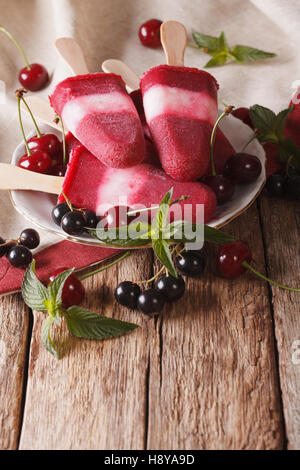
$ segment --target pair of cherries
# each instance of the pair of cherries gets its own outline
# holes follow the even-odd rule
[[[32,113],[28,105],[23,96],[26,91],[25,89],[20,89],[15,92],[18,101],[19,121],[26,149],[26,153],[19,159],[18,164],[19,167],[34,172],[59,176],[63,176],[65,171],[64,164],[64,147],[62,143],[54,133],[41,134],[40,130]],[[20,105],[21,100],[24,103],[33,121],[36,131],[36,135],[28,140],[26,138],[23,126]]]
[[[233,107],[230,106],[226,108],[223,114],[218,119],[213,129],[211,137],[210,148],[211,174],[203,177],[201,181],[212,189],[216,196],[218,205],[222,205],[231,200],[235,192],[235,185],[237,184],[244,185],[252,183],[257,180],[261,173],[262,167],[260,160],[256,156],[243,152],[232,155],[227,161],[225,166],[224,173],[220,174],[216,174],[214,159],[214,142],[217,129],[222,119],[232,113]]]

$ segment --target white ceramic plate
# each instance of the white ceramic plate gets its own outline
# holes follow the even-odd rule
[[[103,243],[86,235],[76,237],[68,235],[53,222],[51,216],[52,209],[56,203],[56,196],[51,195],[44,193],[29,191],[17,191],[15,190],[11,192],[11,199],[14,206],[24,217],[37,226],[61,237],[77,243],[86,244],[94,246],[103,246]],[[261,161],[263,170],[258,180],[251,184],[237,187],[234,198],[229,202],[222,206],[218,206],[214,219],[209,224],[211,227],[220,228],[225,225],[245,211],[255,200],[260,193],[264,185],[266,176],[265,169],[265,154],[261,145],[256,140],[248,146],[247,152],[256,155]],[[244,145],[250,138],[253,133],[250,128],[234,117],[230,116],[223,120],[220,127],[229,139],[236,151],[241,151]],[[24,153],[24,144],[23,142],[18,145],[13,154],[12,159],[12,164],[16,164],[19,159]],[[42,132],[51,132],[56,134],[61,137],[60,132],[45,125],[41,127]],[[28,138],[34,134],[32,133]]]

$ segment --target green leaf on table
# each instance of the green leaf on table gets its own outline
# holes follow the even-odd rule
[[[47,311],[44,302],[47,301],[49,296],[47,288],[39,281],[35,273],[35,260],[33,260],[31,264],[27,269],[25,273],[22,285],[21,291],[24,301],[31,309],[41,311]]]
[[[239,64],[272,58],[276,57],[276,54],[248,46],[237,45],[230,49],[224,32],[221,33],[219,37],[210,36],[193,30],[192,33],[192,37],[197,46],[190,46],[204,52],[213,57],[205,66],[206,68],[224,65],[229,61],[235,62]]]
[[[52,355],[58,359],[59,357],[58,353],[55,348],[53,342],[51,338],[51,328],[54,322],[54,318],[53,317],[49,315],[45,320],[42,326],[42,330],[41,334],[42,342],[47,351],[51,353]]]
[[[254,61],[267,59],[276,57],[276,55],[277,54],[268,52],[247,46],[237,45],[231,49],[231,55],[235,58],[237,62],[241,63],[250,62]]]
[[[185,243],[189,242],[192,243],[198,241],[197,235],[200,233],[200,228],[203,228],[203,233],[204,239],[203,241],[221,244],[230,243],[234,242],[235,240],[232,236],[228,235],[221,231],[207,225],[201,226],[198,224],[181,220],[170,223],[165,229],[165,233],[170,236],[170,240],[175,241],[179,243]],[[191,234],[196,234],[192,237]]]
[[[125,334],[139,327],[138,325],[98,315],[86,309],[84,309],[78,306],[72,306],[67,311],[65,317],[67,326],[70,333],[75,336],[80,338],[100,340],[119,336]]]
[[[56,308],[57,308],[61,307],[62,301],[62,292],[66,281],[70,275],[74,272],[74,267],[73,269],[69,269],[64,271],[56,276],[54,280],[50,283],[48,287],[49,297],[50,300]]]
[[[220,42],[220,38],[207,35],[194,31],[192,31],[192,36],[195,42],[199,48],[203,49],[207,49],[207,53],[212,54],[217,52],[223,50],[224,46],[223,45],[224,39],[223,35],[221,40]]]
[[[177,273],[173,262],[172,257],[170,250],[170,243],[166,240],[162,239],[152,240],[152,246],[154,251],[156,255],[160,261],[166,268],[171,275],[176,278],[178,278],[178,273]]]
[[[224,52],[219,52],[221,53],[216,54],[213,58],[206,63],[205,68],[209,68],[223,65],[227,62],[228,58],[228,54]]]

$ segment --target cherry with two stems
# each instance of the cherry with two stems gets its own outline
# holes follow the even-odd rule
[[[49,80],[49,76],[47,71],[43,65],[36,63],[30,64],[24,51],[21,45],[16,39],[4,26],[0,25],[0,30],[8,36],[19,50],[24,59],[26,66],[20,70],[19,75],[19,80],[22,86],[27,89],[31,91],[38,91],[45,87],[45,86]]]
[[[23,94],[24,90],[16,90],[15,94],[16,94],[18,105],[18,110],[19,120],[20,126],[24,141],[27,153],[20,158],[17,165],[21,168],[39,173],[47,174],[52,166],[52,160],[49,154],[42,150],[38,149],[33,152],[30,149],[25,134],[22,121],[21,112],[21,108],[20,103],[23,98]]]

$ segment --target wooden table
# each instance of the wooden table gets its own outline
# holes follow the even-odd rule
[[[300,295],[273,288],[249,274],[233,282],[222,280],[213,274],[214,246],[207,248],[208,266],[205,276],[198,280],[188,279],[187,294],[183,300],[167,308],[159,319],[151,319],[117,306],[113,298],[113,290],[118,282],[127,279],[145,278],[158,268],[151,250],[139,251],[119,265],[85,281],[88,292],[87,307],[107,315],[138,323],[142,327],[128,336],[103,342],[77,340],[64,333],[59,345],[66,355],[58,362],[41,346],[40,337],[43,314],[28,311],[19,294],[3,297],[0,302],[0,449],[271,449],[300,449]],[[249,211],[227,227],[227,232],[248,241],[255,255],[256,267],[278,281],[299,287],[300,257],[300,203],[267,199],[264,195]]]

